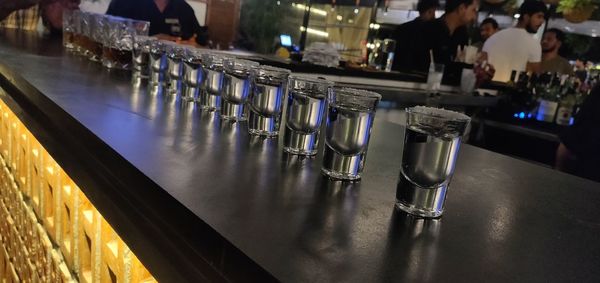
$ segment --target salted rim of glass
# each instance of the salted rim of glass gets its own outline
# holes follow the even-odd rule
[[[210,53],[205,49],[203,49],[191,47],[187,47],[186,49],[185,47],[184,58],[187,59],[203,59],[204,55]]]
[[[240,72],[238,71],[246,72],[253,68],[257,68],[261,65],[257,62],[252,61],[248,60],[229,57],[224,57],[223,60],[223,65],[225,70],[227,71]]]
[[[273,67],[275,66],[264,65],[260,65],[254,69],[253,68],[253,73],[254,71],[256,75],[269,76],[283,78],[290,75],[291,74],[291,70],[283,68]]]
[[[305,76],[299,75],[295,75],[293,74],[289,76],[289,80],[293,80],[302,81],[310,83],[313,83],[326,85],[330,87],[332,87],[334,86],[334,82],[328,80],[323,78],[316,78]]]
[[[361,89],[350,88],[346,87],[334,87],[334,93],[339,94],[351,96],[358,98],[366,98],[379,100],[383,97],[381,95],[375,92],[370,91]]]
[[[413,113],[436,118],[440,118],[449,120],[462,121],[470,121],[471,118],[465,114],[454,111],[441,108],[437,108],[424,106],[416,106],[414,107],[406,108],[406,113]]]

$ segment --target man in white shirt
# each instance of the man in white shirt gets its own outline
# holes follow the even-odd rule
[[[535,0],[526,0],[519,8],[520,17],[516,26],[512,28],[508,28],[496,33],[487,40],[484,45],[482,51],[487,53],[489,63],[495,67],[496,71],[493,80],[495,81],[506,82],[510,80],[511,71],[515,70],[520,72],[525,71],[539,72],[542,52],[540,42],[533,37],[544,22],[547,9],[543,2]]]

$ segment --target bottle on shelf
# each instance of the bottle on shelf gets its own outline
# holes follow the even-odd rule
[[[544,122],[554,122],[560,99],[560,93],[561,81],[559,77],[554,74],[548,73],[544,77],[542,81],[542,86],[537,88],[538,92],[538,100],[539,104],[536,115],[536,120]]]

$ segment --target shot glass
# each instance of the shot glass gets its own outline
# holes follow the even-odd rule
[[[74,48],[74,39],[75,31],[73,15],[73,10],[64,9],[63,12],[62,24],[63,34],[63,46],[68,50],[73,50]]]
[[[166,76],[168,86],[167,91],[172,94],[177,92],[181,90],[183,75],[183,59],[186,48],[184,46],[173,43],[168,44],[166,49],[167,61],[167,78]]]
[[[221,113],[221,118],[234,121],[243,121],[247,120],[247,115],[245,112],[245,103],[247,102],[251,89],[251,70],[259,66],[258,63],[251,61],[239,59],[226,58],[223,62],[224,75],[223,76],[223,83]]]
[[[289,80],[287,109],[286,114],[286,124],[284,138],[284,151],[293,154],[311,156],[316,154],[320,138],[320,128],[326,114],[327,98],[334,84],[324,79],[316,79],[294,76],[290,76]]]
[[[223,79],[224,75],[223,70],[223,62],[226,57],[214,54],[206,53],[202,55],[202,65],[203,75],[205,76],[204,81],[200,84],[201,88],[200,99],[200,105],[203,110],[212,111],[216,111],[220,110],[222,98],[221,95],[223,87]]]
[[[249,133],[255,135],[271,137],[276,137],[279,133],[283,105],[287,91],[288,78],[291,71],[287,69],[278,68],[269,66],[260,66],[252,70],[252,92],[249,99],[249,116],[248,123]]]
[[[199,101],[201,88],[206,76],[202,66],[203,59],[202,58],[205,52],[195,48],[188,48],[184,50],[182,61],[183,69],[183,82],[181,95],[183,100],[195,101]]]
[[[150,49],[152,42],[158,40],[152,37],[144,36],[135,36],[134,41],[132,53],[132,69],[135,75],[141,78],[147,78],[149,71],[149,65]]]
[[[443,64],[431,64],[429,70],[427,80],[427,86],[428,90],[432,93],[437,93],[440,89],[444,71],[445,67]]]
[[[349,180],[359,180],[363,171],[375,113],[376,107],[382,96],[373,92],[348,88],[334,88],[329,95],[328,102],[328,114],[326,126],[326,145],[323,160],[322,173],[334,179]]]
[[[168,42],[158,40],[156,41],[152,41],[150,47],[149,76],[151,85],[160,85],[165,83],[165,74],[168,67],[166,52]]]
[[[442,216],[447,192],[454,170],[461,142],[462,137],[471,119],[464,114],[442,109],[420,106],[410,108],[406,112],[407,118],[401,170],[397,186],[396,199],[396,208],[419,217],[433,218]]]

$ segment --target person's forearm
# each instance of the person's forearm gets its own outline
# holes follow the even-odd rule
[[[566,172],[570,171],[573,161],[574,163],[575,158],[574,154],[562,143],[561,142],[558,148],[557,148],[555,164],[555,169],[559,170],[560,171]]]

